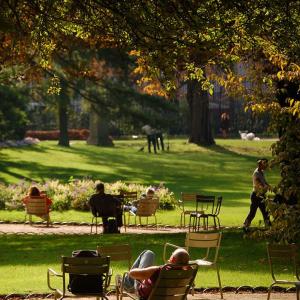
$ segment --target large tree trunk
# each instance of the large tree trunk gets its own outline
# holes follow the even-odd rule
[[[58,145],[66,147],[69,147],[68,125],[68,101],[64,92],[62,90],[61,94],[58,99],[58,108],[59,128],[59,140]]]
[[[199,82],[190,80],[192,81],[188,81],[187,88],[187,100],[189,105],[190,117],[190,131],[189,142],[204,146],[211,145],[215,144],[212,134],[209,113],[209,102],[208,95],[207,91],[203,91],[200,86]]]
[[[96,111],[95,107],[92,106],[90,114],[90,118],[89,127],[90,132],[89,137],[87,141],[87,144],[91,145],[104,146],[113,146],[113,144],[112,140],[109,136],[109,125],[108,119],[100,115],[98,111]]]

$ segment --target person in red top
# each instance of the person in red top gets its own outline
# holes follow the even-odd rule
[[[164,266],[155,266],[154,264],[155,254],[149,250],[144,250],[139,256],[135,262],[130,270],[128,275],[125,279],[124,284],[125,289],[129,291],[136,291],[140,297],[140,299],[146,300],[149,296],[156,281],[159,275],[160,270]],[[170,264],[178,265],[179,264],[188,264],[189,260],[189,255],[187,251],[182,248],[177,248],[171,255],[169,261]]]
[[[50,209],[51,204],[52,206],[52,200],[49,198],[47,196],[45,192],[40,192],[38,188],[34,186],[32,187],[30,187],[27,197],[26,195],[22,200],[23,203],[26,207],[26,205],[30,200],[31,199],[37,197],[38,199],[38,197],[42,198],[46,198],[46,203],[48,211],[49,214]],[[38,216],[40,217],[46,219],[48,218],[45,216]]]

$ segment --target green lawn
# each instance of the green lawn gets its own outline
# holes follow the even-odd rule
[[[54,177],[66,182],[71,176],[75,178],[90,177],[107,182],[120,180],[148,185],[163,182],[178,197],[181,192],[200,192],[204,194],[222,195],[224,200],[220,216],[222,225],[229,226],[241,226],[249,208],[249,195],[252,184],[251,176],[256,164],[256,158],[262,156],[271,157],[270,146],[274,141],[263,141],[255,142],[236,140],[217,140],[216,146],[206,148],[188,144],[182,139],[170,140],[170,151],[155,155],[137,151],[143,145],[144,141],[116,141],[114,148],[88,146],[83,142],[73,141],[69,150],[58,146],[53,142],[43,142],[36,146],[24,148],[0,149],[0,181],[8,184],[24,179],[39,181]],[[148,248],[156,252],[158,259],[157,263],[161,263],[162,246],[166,241],[183,245],[184,234],[163,234],[149,235],[145,234],[135,235],[122,234],[122,235],[65,236],[51,235],[43,236],[21,235],[0,235],[0,294],[12,293],[47,292],[46,281],[46,268],[51,266],[58,270],[60,255],[70,255],[73,249],[95,249],[97,245],[128,242],[132,245],[135,257],[141,250]],[[265,242],[252,241],[243,239],[241,231],[224,231],[220,256],[222,282],[224,286],[238,286],[242,285],[267,286],[271,282],[266,256]],[[90,212],[67,211],[67,212],[51,212],[52,221],[66,221],[91,222]],[[216,274],[212,271],[200,270],[197,276],[196,287],[217,286]],[[170,211],[158,211],[158,222],[162,224],[178,225],[180,210]],[[24,211],[2,211],[0,213],[0,220],[24,220]],[[276,184],[279,178],[277,169],[267,173],[269,184]],[[115,272],[125,271],[125,265],[114,265]],[[253,224],[257,225],[261,217],[259,212]]]
[[[157,264],[162,264],[162,258],[163,244],[168,241],[183,246],[184,234],[147,234],[133,235],[123,234],[121,235],[96,235],[77,236],[73,235],[69,236],[51,235],[43,236],[21,235],[4,235],[0,236],[1,249],[0,252],[0,294],[15,293],[48,292],[46,281],[46,271],[48,267],[53,267],[55,270],[60,271],[60,255],[70,255],[74,249],[94,249],[99,245],[128,243],[132,246],[134,258],[139,253],[146,248],[155,251],[157,258]],[[221,278],[224,286],[232,286],[236,287],[242,285],[263,286],[267,286],[271,283],[271,279],[267,259],[265,242],[260,242],[243,239],[241,231],[228,231],[223,234],[220,253]],[[207,269],[200,269],[197,276],[196,283],[196,287],[210,287],[217,286],[217,280],[215,271]],[[114,274],[125,271],[126,265],[122,264],[117,265],[113,264]],[[196,252],[192,252],[192,257],[198,257]]]
[[[271,157],[270,146],[274,141],[268,141],[216,140],[217,144],[211,147],[200,147],[192,144],[188,144],[182,139],[170,140],[170,151],[155,155],[136,151],[145,143],[141,141],[116,141],[114,148],[87,146],[85,142],[73,141],[70,148],[57,147],[56,142],[43,142],[36,146],[24,148],[0,149],[0,181],[7,183],[12,183],[24,178],[30,180],[42,181],[51,178],[57,178],[66,182],[71,176],[75,178],[90,177],[107,182],[122,180],[128,182],[134,182],[148,185],[162,182],[179,197],[180,192],[200,192],[204,194],[222,195],[224,200],[221,215],[222,224],[228,226],[240,226],[248,212],[249,206],[249,196],[252,184],[251,176],[256,164],[256,158],[262,156]],[[52,212],[52,221],[75,221],[90,222],[90,214],[72,211],[63,213]],[[179,210],[174,211],[158,213],[158,222],[164,224],[179,225]],[[24,220],[24,213],[0,211],[0,220]],[[267,174],[268,181],[272,184],[276,184],[278,180],[278,173],[275,169]],[[253,224],[257,224],[261,217],[259,213]]]

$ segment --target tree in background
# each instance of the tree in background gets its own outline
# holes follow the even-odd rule
[[[0,141],[3,141],[11,139],[23,139],[28,121],[26,106],[27,105],[26,96],[28,96],[28,90],[25,88],[8,87],[0,84]]]

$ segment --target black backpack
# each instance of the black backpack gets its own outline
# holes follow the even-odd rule
[[[103,232],[104,234],[115,233],[120,233],[119,228],[118,230],[117,222],[115,218],[110,218],[112,219],[108,219],[107,224],[103,225]]]
[[[103,292],[103,279],[101,275],[91,275],[73,274],[69,273],[69,279],[68,290],[74,294],[90,294],[99,293]],[[98,257],[98,254],[96,250],[76,250],[72,252],[72,257]]]

